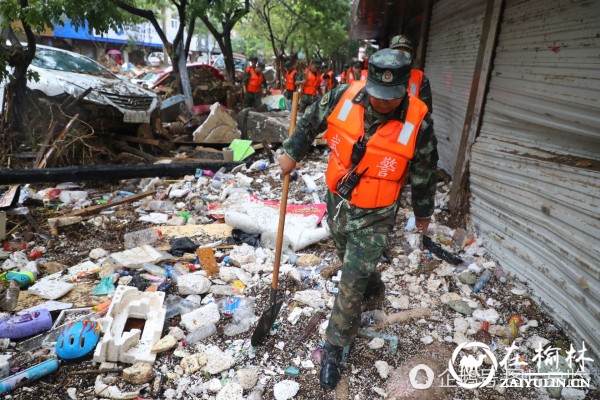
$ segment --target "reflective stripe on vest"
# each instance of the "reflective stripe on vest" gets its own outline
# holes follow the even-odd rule
[[[360,80],[362,81],[366,81],[367,79],[368,71],[366,70],[361,70]]]
[[[410,78],[409,83],[408,92],[412,95],[418,97],[419,97],[420,92],[420,88],[422,84],[423,76],[423,71],[415,69],[412,69]]]
[[[317,93],[317,89],[318,81],[317,76],[308,70],[306,71],[305,82],[302,90],[302,94],[311,95],[316,95]]]
[[[417,98],[410,96],[405,123],[393,120],[381,125],[369,140],[365,154],[355,170],[359,173],[366,171],[352,193],[350,204],[363,208],[375,208],[389,206],[395,202],[405,179],[408,169],[408,163],[414,156],[417,136],[423,119],[427,113],[427,105]],[[348,88],[328,118],[328,124],[326,136],[329,145],[332,150],[326,174],[327,186],[333,193],[337,193],[337,183],[351,168],[351,154],[354,143],[364,135],[364,106],[353,102],[354,97],[365,85],[365,81],[357,81]]]
[[[250,71],[250,76],[247,89],[249,93],[259,93],[261,90],[261,85],[264,80],[264,76],[262,74],[260,75],[256,74],[256,73],[253,68]]]
[[[289,91],[295,91],[295,75],[297,71],[294,69],[293,71],[289,72],[286,73],[286,84],[285,89]]]

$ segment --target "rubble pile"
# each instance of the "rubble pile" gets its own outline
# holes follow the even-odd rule
[[[223,104],[227,104],[228,91],[232,89],[229,84],[220,77],[210,68],[188,68],[193,100],[195,105],[211,104],[218,102]],[[164,90],[163,100],[177,94],[175,79],[173,81],[165,85],[168,90]]]
[[[125,183],[118,189],[80,187],[74,184],[23,190],[19,204],[8,210],[8,220],[16,221],[33,214],[39,226],[31,230],[15,223],[10,226],[0,258],[5,285],[0,300],[5,319],[0,320],[1,372],[0,390],[16,399],[34,398],[187,399],[334,399],[517,398],[540,399],[561,397],[561,388],[504,388],[497,383],[474,390],[433,384],[428,390],[416,390],[409,380],[421,380],[412,369],[421,363],[430,367],[437,377],[445,374],[454,349],[465,342],[483,342],[500,361],[510,348],[522,371],[535,367],[539,347],[561,349],[556,361],[563,365],[570,344],[562,329],[532,301],[526,286],[490,258],[472,228],[449,228],[444,222],[450,185],[439,182],[434,219],[427,236],[415,231],[408,190],[404,194],[390,250],[379,266],[386,289],[385,295],[365,302],[359,338],[345,352],[343,378],[335,391],[325,392],[317,386],[321,350],[342,267],[328,234],[323,201],[326,189],[324,173],[328,151],[316,149],[292,176],[280,280],[280,296],[285,302],[265,344],[254,349],[249,342],[254,326],[267,305],[274,260],[274,237],[281,187],[279,167],[257,157],[229,171],[201,171],[177,180],[150,178]],[[75,219],[72,212],[92,205],[130,197],[136,193],[149,193],[140,199]],[[562,390],[562,398],[581,399],[594,394],[595,388]],[[90,348],[69,351],[68,334],[84,336]],[[480,352],[462,349],[482,367],[493,361]],[[52,218],[53,233],[47,232],[43,219]],[[21,382],[13,377],[18,375],[42,380]]]

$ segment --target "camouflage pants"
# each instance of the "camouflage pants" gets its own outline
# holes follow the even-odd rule
[[[305,109],[318,100],[316,95],[311,95],[301,94],[301,96],[299,102],[299,108],[298,112],[303,113]]]
[[[357,335],[360,325],[363,298],[366,288],[379,282],[380,275],[377,271],[376,267],[384,250],[388,243],[392,231],[396,205],[374,209],[362,209],[346,204],[340,204],[341,198],[328,191],[326,200],[328,213],[328,220],[334,242],[339,256],[343,263],[341,280],[326,334],[328,342],[337,346],[345,346],[350,344]]]
[[[292,101],[294,91],[286,90],[285,89],[284,95],[285,99],[289,101]]]
[[[260,107],[261,103],[261,93],[251,93],[247,92],[245,95],[244,103],[244,107],[249,107],[256,108]]]

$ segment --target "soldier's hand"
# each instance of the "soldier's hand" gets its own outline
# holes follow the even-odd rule
[[[292,158],[285,154],[284,154],[279,157],[279,164],[281,169],[282,175],[285,175],[290,173],[295,169],[297,164]]]
[[[428,229],[428,226],[430,222],[430,217],[426,218],[416,218],[416,223],[415,223],[417,230],[423,233],[427,233]]]

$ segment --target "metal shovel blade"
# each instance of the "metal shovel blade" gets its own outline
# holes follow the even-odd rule
[[[252,346],[257,346],[263,342],[269,333],[273,325],[277,318],[279,312],[282,306],[283,302],[282,300],[278,301],[276,299],[276,290],[271,289],[270,294],[270,299],[268,308],[264,312],[260,318],[255,329],[251,338],[251,342]]]

